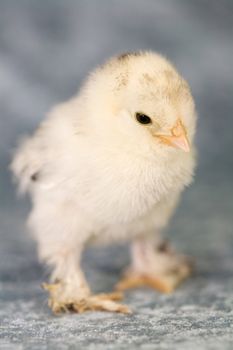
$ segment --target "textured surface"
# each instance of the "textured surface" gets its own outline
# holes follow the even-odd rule
[[[203,1],[167,0],[163,1],[133,0],[72,1],[0,0],[0,221],[0,349],[65,349],[69,348],[102,349],[220,349],[233,349],[233,271],[233,188],[232,184],[233,168],[232,148],[233,74],[232,62],[233,6],[232,1]],[[116,315],[101,313],[55,317],[51,315],[46,305],[46,297],[39,284],[47,278],[45,271],[37,262],[35,245],[27,236],[24,223],[29,204],[26,200],[16,201],[7,168],[11,151],[20,135],[33,129],[53,104],[69,97],[74,93],[89,70],[108,56],[123,51],[136,49],[152,49],[162,52],[172,59],[191,84],[200,118],[197,142],[199,150],[199,166],[195,183],[184,195],[183,201],[166,234],[173,239],[177,247],[195,257],[197,262],[197,274],[172,295],[162,295],[143,289],[127,293],[126,301],[136,312],[131,316]],[[84,258],[84,268],[94,291],[110,290],[128,260],[127,247],[110,247],[103,249],[89,250]]]

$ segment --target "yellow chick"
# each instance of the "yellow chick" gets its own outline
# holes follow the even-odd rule
[[[94,71],[83,85],[79,94],[70,100],[55,107],[31,138],[24,139],[15,155],[11,167],[18,180],[21,191],[28,191],[32,199],[32,209],[28,222],[31,231],[38,244],[39,259],[52,267],[51,284],[44,284],[44,288],[50,292],[49,305],[55,313],[66,311],[83,312],[87,310],[101,310],[127,313],[131,311],[127,306],[116,302],[122,298],[122,292],[92,295],[80,265],[81,255],[86,246],[93,243],[124,242],[131,241],[132,263],[117,286],[118,290],[147,285],[164,292],[170,292],[185,278],[191,274],[191,265],[187,258],[179,255],[162,240],[160,233],[167,224],[185,187],[191,183],[195,166],[195,150],[193,144],[196,122],[196,115],[193,99],[188,85],[169,61],[160,55],[152,52],[137,52],[123,54],[108,61]]]

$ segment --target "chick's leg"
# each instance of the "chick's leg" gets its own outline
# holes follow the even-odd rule
[[[55,268],[51,278],[52,282],[51,284],[44,283],[42,287],[49,292],[49,305],[54,313],[67,312],[71,311],[80,313],[91,310],[97,310],[117,312],[128,313],[129,309],[124,305],[119,304],[114,301],[123,299],[121,293],[115,293],[92,295],[88,285],[80,267],[80,264],[75,254],[71,252],[64,254],[61,253],[55,257]]]
[[[55,267],[51,279],[51,284],[43,283],[43,288],[49,292],[49,306],[54,313],[67,312],[74,312],[81,313],[86,311],[95,310],[110,311],[115,312],[128,313],[130,310],[124,305],[115,302],[122,299],[122,294],[118,292],[104,294],[92,295],[88,285],[80,267],[80,264],[77,252],[60,250],[60,253],[55,255],[50,259]]]
[[[94,295],[91,292],[81,268],[81,256],[92,227],[90,223],[83,214],[78,211],[75,203],[70,200],[62,200],[59,195],[56,202],[57,196],[52,192],[42,192],[41,195],[38,191],[33,209],[29,217],[28,224],[38,244],[38,253],[40,261],[44,263],[51,268],[52,273],[50,283],[43,283],[43,288],[49,292],[49,305],[54,313],[71,311],[80,313],[89,310],[101,310],[117,312],[129,312],[129,309],[125,306],[117,303],[116,301],[121,299],[121,293],[104,294]]]
[[[122,291],[131,288],[146,286],[153,288],[164,293],[170,293],[185,279],[192,273],[193,268],[193,264],[190,259],[182,255],[177,254],[174,249],[171,248],[167,241],[147,239],[138,239],[133,242],[131,248],[132,262],[130,267],[126,271],[121,281],[117,284],[116,288]]]

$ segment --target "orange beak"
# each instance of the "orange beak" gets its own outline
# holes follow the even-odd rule
[[[189,152],[190,150],[190,145],[187,136],[187,132],[185,128],[180,119],[178,119],[175,125],[171,130],[171,135],[156,135],[160,140],[161,142],[173,147],[183,150],[185,152]]]

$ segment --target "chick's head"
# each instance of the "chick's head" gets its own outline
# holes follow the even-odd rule
[[[171,63],[161,56],[157,54],[149,52],[134,53],[124,54],[108,61],[105,65],[101,67],[92,75],[87,89],[89,98],[89,108],[92,113],[95,130],[97,130],[103,139],[108,138],[113,144],[114,140],[121,144],[126,144],[138,147],[143,151],[149,149],[156,153],[177,152],[190,152],[195,131],[196,119],[195,109],[193,99],[188,84],[178,73]]]

